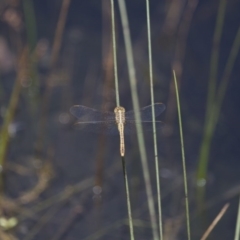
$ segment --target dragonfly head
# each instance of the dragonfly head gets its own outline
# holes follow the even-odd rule
[[[120,106],[119,106],[114,109],[114,113],[123,112],[125,113],[125,108]]]

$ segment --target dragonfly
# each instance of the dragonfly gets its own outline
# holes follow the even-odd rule
[[[125,154],[125,149],[124,134],[128,134],[132,132],[136,131],[136,124],[142,124],[144,130],[152,130],[152,106],[155,112],[155,117],[159,116],[165,109],[165,105],[162,103],[155,103],[155,104],[144,107],[140,109],[139,114],[141,120],[140,122],[136,120],[134,110],[126,112],[124,107],[118,106],[114,109],[114,112],[103,112],[81,105],[75,105],[70,108],[70,113],[78,119],[76,126],[80,129],[91,132],[96,133],[103,133],[115,135],[119,134],[120,138],[120,155],[123,157]],[[162,123],[161,121],[155,121],[157,128],[161,127]]]

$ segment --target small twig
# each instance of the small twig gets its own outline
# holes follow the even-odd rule
[[[62,37],[64,29],[66,23],[66,19],[70,3],[71,0],[63,0],[60,15],[58,21],[54,38],[50,61],[50,72],[47,78],[47,84],[46,88],[47,88],[42,98],[42,115],[39,128],[40,130],[38,138],[36,145],[36,149],[40,152],[42,151],[43,147],[43,140],[45,136],[46,131],[47,117],[47,113],[49,106],[49,101],[51,94],[51,78],[54,71],[55,67],[59,54],[62,41]]]
[[[18,212],[19,214],[18,218],[20,222],[26,219],[31,218],[37,214],[39,212],[43,211],[43,210],[51,207],[54,205],[71,198],[74,194],[81,192],[94,186],[94,177],[90,177],[86,179],[83,179],[85,180],[79,182],[72,186],[66,186],[64,190],[59,193],[54,195],[47,199],[39,203],[32,207],[25,208],[21,208]],[[116,170],[119,170],[120,166],[118,162],[115,162],[111,167],[107,169],[106,173],[106,177],[110,177],[114,175],[116,172]]]
[[[225,213],[229,206],[229,203],[227,203],[227,205],[226,203],[220,212],[209,227],[208,228],[200,240],[205,240],[209,235],[212,231],[213,229]]]
[[[49,182],[52,177],[52,173],[51,168],[53,167],[49,164],[46,164],[41,171],[39,175],[39,178],[37,184],[31,189],[24,193],[17,199],[15,200],[21,204],[26,204],[35,201],[39,196],[48,186]]]
[[[0,167],[4,166],[5,162],[5,158],[7,151],[8,146],[10,139],[8,128],[10,124],[13,120],[17,106],[18,106],[19,100],[20,95],[22,87],[21,84],[21,80],[25,75],[26,71],[26,67],[27,55],[28,51],[27,47],[24,47],[18,61],[18,64],[17,75],[11,95],[10,101],[5,115],[3,123],[0,130]],[[0,188],[2,188],[3,183],[2,174],[0,177]]]
[[[0,239],[3,240],[19,240],[13,236],[13,235],[9,233],[5,233],[4,231],[0,229]]]
[[[31,240],[35,238],[35,236],[39,234],[43,228],[51,219],[55,217],[58,212],[68,200],[66,198],[65,201],[59,203],[53,207],[51,208],[43,214],[41,218],[39,219],[38,220],[36,224],[25,237],[24,240]]]
[[[63,0],[62,5],[62,6],[58,22],[55,34],[54,40],[51,57],[51,64],[50,62],[51,68],[53,68],[58,58],[59,53],[61,45],[63,32],[65,26],[66,20],[67,15],[70,3],[71,0]]]
[[[58,240],[63,239],[63,238],[67,233],[69,230],[73,225],[73,224],[82,212],[82,207],[78,205],[74,207],[68,217],[66,217],[66,222],[65,220],[61,227],[60,225],[59,231],[57,232],[56,233],[51,240]]]

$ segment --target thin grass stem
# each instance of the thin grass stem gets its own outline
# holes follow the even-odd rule
[[[104,228],[102,228],[98,231],[97,232],[90,235],[85,238],[81,239],[84,240],[96,240],[104,237],[104,235],[111,231],[119,228],[124,224],[125,224],[126,220],[124,219],[125,220],[120,220],[114,223],[110,224],[109,224]]]
[[[52,73],[54,72],[60,52],[61,45],[62,43],[62,39],[68,13],[69,7],[71,0],[63,0],[62,2],[61,9],[57,24],[56,29],[54,36],[52,50],[50,58],[50,72],[47,77],[47,83],[45,92],[41,100],[41,108],[42,116],[39,125],[40,132],[38,134],[38,139],[37,139],[35,148],[40,152],[43,151],[44,146],[44,139],[46,131],[47,118],[47,114],[49,106],[49,102],[51,94],[51,84],[49,84],[51,81]]]
[[[36,15],[34,10],[34,6],[33,1],[30,0],[26,0],[22,2],[23,8],[23,12],[25,21],[27,40],[29,51],[28,56],[29,54],[27,73],[28,79],[26,80],[31,81],[31,84],[28,91],[29,91],[28,98],[28,102],[29,102],[32,115],[36,115],[36,112],[38,108],[39,98],[39,88],[40,82],[39,84],[38,67],[38,61],[36,52],[37,38],[37,32]],[[36,123],[33,124],[36,126]]]
[[[215,99],[216,89],[217,76],[218,68],[218,63],[220,46],[220,42],[222,34],[224,21],[226,6],[227,1],[225,0],[221,0],[219,6],[217,18],[215,31],[214,33],[212,50],[210,66],[210,72],[208,90],[207,106],[206,119],[208,118],[211,112],[213,106],[212,106]]]
[[[233,69],[234,65],[235,62],[239,52],[240,46],[240,26],[231,49],[229,57],[227,61],[226,66],[224,70],[222,79],[221,79],[212,110],[210,115],[209,116],[208,122],[206,128],[206,133],[204,137],[204,142],[202,146],[202,149],[200,158],[201,160],[201,156],[209,156],[210,146],[217,123],[224,98],[226,94],[228,84],[230,79],[230,75]],[[206,172],[208,162],[206,157],[205,159],[200,166],[199,164],[199,169],[198,179],[202,179],[200,173]]]
[[[120,11],[120,16],[122,23],[123,32],[125,44],[127,59],[128,70],[133,106],[135,117],[139,123],[140,121],[139,104],[139,100],[137,92],[137,83],[136,79],[135,68],[133,58],[132,46],[130,37],[130,33],[127,14],[125,2],[124,0],[118,0],[119,7]],[[140,155],[142,164],[144,179],[146,188],[147,198],[150,215],[151,224],[152,228],[153,236],[154,240],[159,239],[156,220],[156,216],[154,208],[154,203],[152,190],[151,186],[149,169],[147,161],[146,151],[142,128],[142,124],[137,124],[137,131],[138,143],[140,151]]]
[[[62,3],[61,9],[57,25],[54,38],[50,63],[51,68],[54,68],[58,58],[60,52],[60,48],[61,46],[63,33],[66,22],[67,15],[68,13],[69,7],[71,0],[63,0]]]
[[[152,57],[151,34],[150,16],[149,1],[150,0],[146,0],[146,6],[147,24],[148,44],[149,67],[150,90],[151,98],[152,110],[153,130],[154,151],[155,161],[156,176],[157,188],[157,199],[158,205],[159,229],[159,233],[160,239],[163,239],[162,220],[161,198],[160,183],[159,165],[158,163],[159,159],[158,158],[157,141],[156,130],[155,115],[154,102],[153,77]]]
[[[239,240],[240,238],[240,195],[239,197],[238,211],[237,218],[236,227],[235,231],[235,235],[234,240]]]
[[[190,240],[191,239],[190,226],[189,206],[188,195],[187,175],[186,166],[185,156],[184,145],[183,132],[182,127],[181,112],[179,95],[178,90],[178,86],[177,82],[176,75],[175,71],[173,71],[174,80],[176,91],[176,96],[178,113],[179,123],[180,138],[181,144],[182,160],[183,170],[184,184],[185,200],[186,218],[187,230],[188,240]]]
[[[213,133],[213,129],[214,123],[210,122],[213,116],[213,111],[215,111],[214,106],[216,95],[216,87],[218,67],[219,52],[220,46],[220,41],[222,33],[224,20],[227,1],[225,0],[221,0],[219,5],[217,19],[216,26],[213,39],[213,44],[211,58],[210,69],[209,84],[208,88],[207,107],[206,113],[205,120],[204,134],[200,151],[199,163],[197,175],[198,186],[204,187],[206,184],[198,184],[206,179],[206,175],[209,156],[210,150],[210,146]],[[200,196],[202,196],[205,194],[201,191]]]
[[[226,91],[233,68],[237,57],[239,53],[240,45],[240,27],[239,27],[230,52],[229,57],[227,61],[226,66],[224,70],[220,85],[218,89],[216,103],[221,107]]]
[[[35,17],[36,15],[34,10],[33,1],[29,0],[26,0],[22,2],[23,6],[23,10],[25,21],[27,32],[28,43],[30,48],[30,52],[34,49],[35,49],[36,44],[37,40],[37,36],[36,19]]]
[[[235,37],[226,65],[226,66],[223,72],[223,76],[220,82],[219,87],[216,93],[215,100],[213,104],[211,113],[209,116],[207,124],[206,124],[204,137],[200,152],[200,158],[198,171],[197,175],[198,183],[201,183],[201,181],[198,181],[205,178],[208,161],[209,154],[210,150],[210,146],[220,113],[223,101],[226,94],[227,88],[230,78],[231,73],[233,69],[240,47],[240,26]],[[201,198],[204,196],[204,190],[205,189],[201,188],[201,191],[198,193]]]
[[[114,0],[111,0],[111,6],[112,24],[112,37],[113,51],[114,69],[114,78],[115,82],[116,100],[116,105],[119,106],[120,106],[119,90],[118,79],[117,62],[117,57],[116,50],[117,52],[116,45],[116,39],[115,22],[115,17],[114,4]]]
[[[114,2],[115,1],[111,0],[111,6],[112,26],[112,38],[113,50],[114,70],[115,89],[116,93],[116,105],[119,106],[120,106],[119,90],[118,81],[117,61],[116,46],[116,40],[115,21]],[[130,196],[128,179],[127,174],[126,166],[124,157],[122,157],[122,164],[124,179],[126,194],[127,201],[128,215],[130,232],[130,236],[131,240],[135,240],[134,239],[133,221],[132,216],[131,205]]]
[[[68,200],[67,198],[65,201],[66,202],[61,202],[57,205],[56,205],[44,213],[40,219],[39,218],[35,226],[33,226],[31,230],[26,235],[23,239],[24,240],[30,240],[34,239],[39,232],[47,225],[52,218],[56,216],[57,212],[60,211],[60,210],[63,206]]]
[[[134,240],[134,236],[133,223],[131,207],[130,195],[129,188],[127,173],[125,161],[125,157],[123,157],[125,156],[121,157],[122,161],[122,165],[124,177],[124,180],[126,192],[127,201],[128,215],[129,222],[130,234],[131,240]]]
[[[14,118],[15,112],[18,105],[21,91],[22,87],[21,82],[21,80],[26,73],[26,65],[27,65],[26,61],[28,52],[27,47],[25,47],[22,52],[19,58],[18,63],[17,76],[14,84],[9,103],[6,113],[3,120],[3,123],[0,130],[0,168],[1,168],[0,172],[2,172],[2,169],[5,163],[5,160],[9,143],[10,139],[9,130],[9,126],[12,122]],[[0,178],[0,193],[3,189],[3,176],[1,173]]]
[[[206,240],[207,238],[210,234],[214,228],[223,216],[228,208],[229,206],[229,204],[225,204],[224,206],[214,220],[208,228],[206,232],[204,234],[200,240]]]

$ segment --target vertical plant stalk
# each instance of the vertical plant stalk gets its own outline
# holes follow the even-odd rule
[[[21,79],[25,77],[26,69],[26,64],[28,51],[26,47],[25,47],[22,52],[18,62],[17,76],[14,85],[10,99],[9,105],[6,112],[4,119],[3,124],[1,127],[0,134],[0,167],[3,168],[5,161],[6,154],[10,138],[8,128],[9,130],[9,126],[13,120],[17,106],[18,104],[21,91]],[[1,173],[0,182],[0,187],[2,191],[3,183],[2,174]]]
[[[225,0],[221,0],[219,6],[215,30],[213,40],[212,52],[210,66],[210,72],[208,89],[207,106],[206,117],[206,121],[211,113],[215,99],[216,93],[216,84],[217,80],[218,64],[219,55],[220,47],[220,42],[222,34],[224,21],[225,15],[226,5],[227,1]]]
[[[215,93],[214,98],[209,96],[212,102],[213,101],[211,106],[209,106],[209,111],[207,109],[208,119],[206,115],[205,128],[204,135],[200,152],[199,165],[197,175],[198,184],[202,182],[200,181],[206,179],[206,175],[208,160],[209,158],[210,146],[216,126],[217,122],[219,118],[221,108],[226,92],[230,77],[237,56],[239,52],[240,46],[240,26],[235,38],[223,73],[218,89],[212,89]],[[225,0],[222,0],[219,7],[219,14],[223,19],[224,9],[221,8],[226,8],[226,4]],[[204,195],[204,190],[200,189],[198,194],[202,198]],[[220,39],[220,30],[216,30],[216,34],[218,37],[215,36],[216,39]],[[218,24],[223,24],[221,19],[220,21],[219,19]],[[216,28],[222,28],[222,26],[216,26]],[[217,40],[218,46],[220,41],[221,40]],[[215,61],[211,60],[216,64],[217,59]],[[214,87],[216,88],[216,83]],[[215,55],[219,54],[212,54]],[[210,92],[210,86],[209,89]],[[209,104],[210,104],[210,99]]]
[[[189,31],[191,25],[195,10],[198,4],[198,0],[182,1],[175,0],[171,2],[171,6],[168,12],[168,16],[165,20],[168,26],[165,30],[165,32],[173,37],[175,31],[177,34],[176,39],[176,43],[173,61],[172,68],[175,69],[178,80],[179,89],[181,89],[183,66],[186,53],[186,48]],[[169,125],[173,125],[176,117],[176,103],[174,86],[174,82],[170,82],[169,95],[167,106],[168,106],[165,117]],[[176,8],[180,10],[176,13]]]
[[[133,223],[131,207],[130,196],[128,180],[126,166],[125,161],[125,157],[121,157],[122,159],[122,165],[124,177],[125,187],[126,191],[127,201],[128,214],[129,222],[130,234],[131,240],[134,240],[134,236]]]
[[[114,0],[111,0],[111,5],[112,25],[112,39],[113,49],[114,69],[114,78],[115,82],[116,98],[116,105],[119,106],[120,106],[119,90],[118,83],[118,75],[117,66],[116,41],[115,22],[114,2]],[[125,161],[125,157],[122,157],[122,163],[124,179],[126,194],[127,202],[128,214],[129,226],[130,230],[130,234],[131,240],[135,240],[134,239],[133,221],[132,216],[131,205],[130,196],[128,179],[127,174],[126,166]]]
[[[137,91],[137,84],[135,72],[135,68],[133,58],[132,47],[131,43],[129,26],[128,21],[125,2],[124,0],[118,0],[119,7],[120,11],[120,15],[122,23],[123,32],[125,44],[127,60],[128,69],[132,98],[133,106],[135,117],[139,123],[141,119],[139,111],[139,101]],[[154,205],[153,195],[151,185],[149,169],[147,161],[146,151],[144,138],[143,133],[142,124],[137,124],[137,135],[139,148],[145,184],[147,196],[148,206],[150,214],[150,218],[152,229],[153,236],[154,240],[158,240],[159,238],[158,234],[158,230]]]
[[[112,49],[110,37],[111,33],[110,23],[111,21],[110,2],[106,1],[102,1],[102,64],[103,72],[104,78],[103,76],[104,82],[103,93],[102,93],[104,101],[105,102],[109,100],[109,91],[111,84],[112,86],[113,72],[112,74],[113,64]],[[105,153],[106,147],[105,149],[106,141],[106,134],[99,134],[98,139],[99,145],[98,143],[95,155],[97,156],[95,166],[95,185],[102,187],[103,183],[103,173]],[[89,91],[82,91],[88,94],[83,97],[84,101],[86,96],[89,101],[93,98],[89,95],[90,88],[92,89],[93,84],[93,78],[87,76],[85,80],[85,88],[90,87]],[[109,110],[105,108],[105,104],[103,104],[101,108],[102,111],[106,111]],[[95,200],[95,204],[98,206],[99,202]],[[96,231],[94,225],[92,231]],[[88,71],[92,74],[91,70]]]
[[[234,240],[239,240],[240,238],[240,195],[239,197],[238,212],[237,216],[236,227]]]
[[[217,19],[216,26],[214,34],[213,43],[212,53],[211,57],[209,82],[208,89],[207,106],[205,121],[204,134],[200,150],[200,154],[199,161],[197,176],[198,186],[202,187],[206,184],[199,184],[204,180],[205,183],[208,161],[209,159],[210,147],[213,134],[214,122],[213,117],[213,113],[215,106],[214,106],[216,95],[216,85],[218,66],[219,50],[220,44],[225,14],[226,4],[226,0],[221,0],[219,6]],[[202,192],[198,194],[203,197],[204,193]]]
[[[161,240],[163,239],[162,216],[161,201],[160,181],[159,168],[158,160],[159,162],[158,155],[157,144],[156,127],[155,118],[154,99],[153,80],[153,76],[152,59],[152,55],[151,36],[151,32],[150,17],[149,0],[146,0],[146,7],[147,23],[148,43],[149,66],[149,74],[150,84],[151,102],[152,106],[153,134],[154,147],[155,165],[156,172],[157,192],[158,209],[159,225],[159,235]]]
[[[31,53],[35,48],[37,40],[36,22],[34,9],[33,2],[34,1],[28,0],[24,0],[23,2],[22,0],[24,16],[27,30],[27,34],[28,42],[30,50]]]
[[[173,71],[174,80],[176,91],[176,97],[178,113],[179,123],[180,138],[181,144],[182,160],[183,170],[184,184],[185,202],[186,218],[187,232],[188,240],[190,240],[191,239],[190,226],[189,206],[188,197],[188,192],[187,177],[186,164],[185,157],[184,144],[182,126],[181,114],[180,101],[179,97],[177,81],[175,71]]]
[[[60,50],[61,45],[62,41],[62,37],[65,25],[68,12],[69,7],[71,0],[63,0],[60,14],[56,30],[54,38],[53,46],[52,51],[50,65],[51,68],[55,68],[54,67],[57,61]]]
[[[116,106],[120,106],[119,90],[118,79],[117,62],[117,57],[116,50],[117,52],[116,45],[116,39],[115,22],[115,17],[114,4],[114,0],[111,0],[111,6],[112,24],[112,37],[113,51],[114,69],[114,78],[115,82],[116,100]]]
[[[40,128],[39,126],[40,131],[37,143],[36,144],[36,149],[40,152],[42,151],[43,147],[44,138],[46,130],[46,121],[47,121],[46,117],[48,108],[48,104],[50,97],[51,93],[50,88],[51,90],[51,87],[49,83],[51,79],[51,75],[54,70],[59,54],[60,49],[62,41],[62,37],[66,21],[68,11],[71,0],[63,0],[60,15],[58,21],[56,30],[54,38],[51,56],[50,61],[50,68],[51,68],[47,81],[46,91],[45,92],[42,101],[42,115],[40,123]]]
[[[29,48],[28,73],[26,77],[28,77],[27,81],[31,81],[31,84],[28,90],[31,94],[28,94],[28,99],[32,115],[36,115],[37,109],[38,109],[39,97],[39,85],[38,67],[37,65],[38,63],[35,48],[36,50],[37,40],[37,26],[36,21],[33,1],[31,0],[24,0],[23,2],[22,0],[24,18],[25,20],[26,32],[27,36],[27,40]],[[35,128],[36,130],[36,121],[34,121]]]
[[[200,158],[197,177],[198,181],[198,183],[201,183],[201,179],[202,180],[206,178],[207,165],[209,156],[211,142],[213,137],[214,132],[216,128],[217,122],[219,118],[221,108],[226,92],[230,77],[235,62],[240,49],[240,26],[231,49],[229,57],[227,61],[226,66],[223,73],[223,77],[221,79],[219,87],[215,95],[216,95],[214,100],[213,102],[212,109],[206,122],[204,138],[202,144],[200,152]],[[200,192],[200,196],[204,193]]]
[[[240,27],[239,27],[233,44],[231,49],[230,54],[223,73],[223,76],[220,83],[217,94],[216,99],[216,104],[217,106],[215,107],[218,114],[217,113],[216,119],[218,119],[220,111],[221,106],[226,93],[226,92],[230,77],[231,74],[234,66],[234,64],[239,53],[240,47]]]

